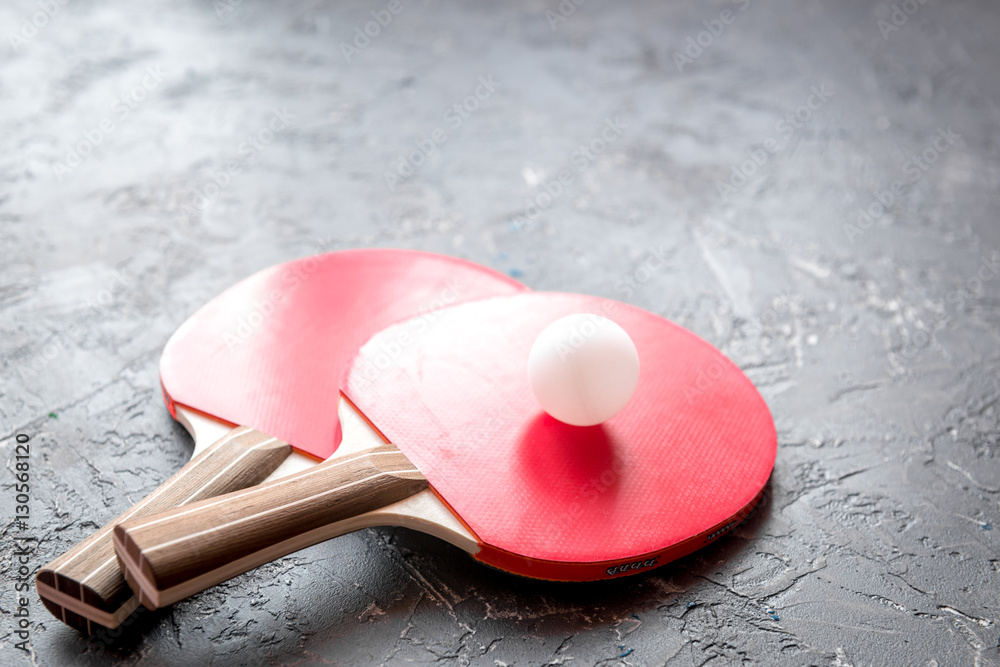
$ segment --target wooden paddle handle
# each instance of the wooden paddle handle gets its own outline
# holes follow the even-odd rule
[[[179,471],[140,502],[89,537],[39,570],[36,576],[36,589],[45,606],[57,619],[84,632],[94,632],[93,623],[109,628],[116,628],[138,606],[118,567],[114,551],[112,529],[120,522],[148,515],[259,483],[278,467],[292,451],[286,443],[246,427],[237,427],[190,461]]]
[[[426,480],[394,445],[383,444],[323,463],[298,474],[146,518],[125,522],[115,528],[115,548],[126,579],[145,607],[155,609],[176,602],[272,560],[360,527],[350,519],[414,495],[428,486]]]

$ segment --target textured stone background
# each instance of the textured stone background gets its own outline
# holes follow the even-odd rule
[[[756,381],[775,414],[781,447],[765,506],[744,527],[704,552],[644,576],[593,585],[542,585],[481,568],[453,548],[407,530],[367,530],[307,549],[164,611],[139,613],[120,637],[80,637],[32,602],[32,656],[12,649],[13,581],[0,578],[0,664],[539,664],[1000,665],[1000,275],[988,265],[1000,259],[1000,7],[994,2],[928,0],[895,29],[889,2],[588,2],[551,28],[557,0],[486,3],[403,1],[403,11],[348,62],[340,46],[387,4],[308,1],[69,2],[46,17],[35,0],[0,5],[0,439],[9,471],[15,433],[32,437],[32,515],[26,532],[13,526],[13,478],[2,479],[5,572],[15,535],[40,538],[33,565],[39,566],[145,495],[189,457],[191,444],[160,403],[156,367],[164,340],[194,309],[240,278],[266,266],[328,249],[391,245],[456,254],[511,273],[533,288],[587,292],[622,299],[673,319],[716,344]],[[449,139],[391,192],[383,174],[440,126]],[[727,8],[734,20],[680,71],[673,56]],[[443,115],[490,75],[501,85],[455,129]],[[245,137],[262,131],[277,108],[293,118],[252,160],[239,153]],[[537,215],[511,223],[564,167],[574,180]],[[725,197],[719,186],[771,138],[776,152]],[[896,200],[866,228],[849,226],[895,180],[907,180]],[[615,119],[628,126],[593,159],[575,152]],[[795,126],[780,124],[822,86],[833,94]],[[210,186],[212,175],[238,159],[243,171],[219,191]],[[931,146],[948,127],[959,136],[941,153]],[[925,150],[935,160],[924,172],[905,163]],[[652,252],[666,260],[654,270],[643,269]]]

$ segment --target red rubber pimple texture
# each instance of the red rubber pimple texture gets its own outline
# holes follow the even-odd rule
[[[483,543],[479,559],[506,569],[547,578],[593,579],[610,563],[673,551],[676,558],[710,540],[710,532],[744,517],[756,502],[773,469],[777,444],[774,423],[764,400],[741,370],[714,347],[686,329],[641,309],[595,297],[561,294],[527,293],[461,305],[438,312],[432,320],[400,323],[377,334],[362,348],[344,384],[346,396],[425,473],[433,488]],[[634,341],[640,356],[640,380],[634,397],[621,413],[594,428],[568,426],[543,413],[529,387],[526,368],[529,351],[537,335],[556,318],[577,312],[602,314],[621,325]],[[597,565],[562,576],[559,564]]]
[[[266,269],[238,283],[201,308],[176,331],[164,349],[159,370],[166,399],[231,423],[248,426],[290,443],[294,448],[323,460],[333,453],[340,439],[337,409],[341,378],[358,349],[372,334],[395,322],[424,313],[431,318],[436,309],[469,300],[516,293],[527,288],[501,274],[461,259],[413,251],[380,249],[336,252],[298,260]]]

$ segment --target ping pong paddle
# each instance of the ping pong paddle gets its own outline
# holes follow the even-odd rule
[[[710,543],[740,523],[758,502],[776,460],[776,432],[768,407],[749,379],[723,354],[688,330],[641,309],[596,297],[528,292],[450,307],[417,335],[411,322],[398,324],[377,333],[359,352],[343,382],[340,409],[345,437],[338,454],[307,472],[119,525],[115,530],[115,548],[129,584],[148,608],[162,607],[288,553],[359,528],[378,525],[407,526],[445,539],[484,563],[511,573],[549,580],[579,581],[621,577],[657,567]],[[572,313],[595,313],[611,319],[626,330],[638,350],[641,369],[636,393],[623,411],[595,427],[568,426],[543,413],[528,387],[527,360],[534,338],[553,320]]]
[[[329,457],[338,443],[340,432],[334,401],[347,363],[371,334],[396,321],[417,316],[419,321],[432,321],[436,310],[461,301],[512,293],[527,289],[505,276],[463,260],[420,252],[396,250],[354,250],[309,257],[266,269],[242,281],[204,306],[182,324],[165,346],[159,367],[164,396],[171,414],[190,432],[196,442],[192,460],[151,494],[84,541],[42,568],[35,579],[42,602],[57,619],[86,632],[93,631],[92,622],[113,629],[138,606],[115,561],[111,531],[118,522],[211,497],[311,466]]]

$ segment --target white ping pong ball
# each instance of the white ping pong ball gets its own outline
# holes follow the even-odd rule
[[[556,320],[541,332],[532,346],[528,360],[528,377],[533,392],[544,411],[559,421],[576,426],[591,426],[607,421],[623,409],[634,394],[639,378],[639,357],[634,343],[622,327],[607,318],[594,314],[574,314]]]

